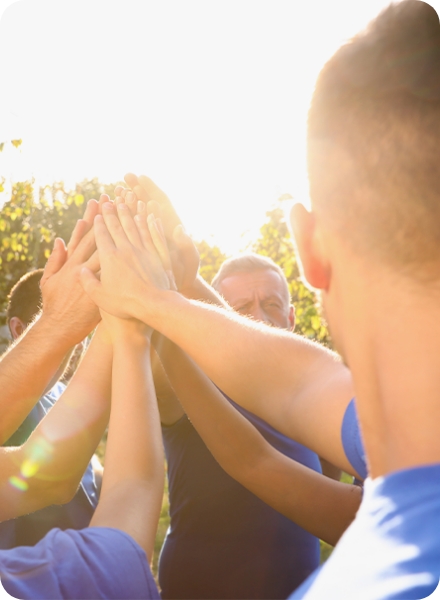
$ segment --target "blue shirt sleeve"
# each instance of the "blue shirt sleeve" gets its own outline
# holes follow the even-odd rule
[[[15,548],[11,550],[0,551],[0,575],[4,589],[13,597],[27,599],[67,598],[86,599],[160,599],[144,550],[128,534],[116,529],[100,527],[92,527],[79,531],[54,529],[41,540],[36,546]]]
[[[348,405],[343,419],[341,433],[342,442],[345,453],[350,463],[363,480],[368,476],[364,447],[362,440],[360,428],[356,410],[355,399],[352,399]]]

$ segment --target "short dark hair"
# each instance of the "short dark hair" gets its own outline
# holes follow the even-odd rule
[[[224,261],[211,283],[212,287],[218,291],[222,281],[231,275],[242,272],[252,272],[260,270],[271,270],[277,273],[282,281],[285,288],[287,302],[290,303],[290,294],[287,279],[282,269],[269,257],[252,252],[248,252],[236,255]]]
[[[339,49],[323,68],[318,78],[308,117],[308,162],[311,199],[314,210],[325,215],[326,222],[345,238],[356,253],[367,253],[415,277],[439,279],[438,263],[440,254],[440,29],[438,14],[431,6],[418,0],[405,0],[387,7],[365,30]]]
[[[27,273],[20,278],[12,288],[8,296],[8,303],[6,312],[8,324],[12,317],[17,317],[22,321],[25,326],[29,325],[41,309],[42,305],[42,299],[40,287],[40,281],[44,271],[43,269],[38,269]]]

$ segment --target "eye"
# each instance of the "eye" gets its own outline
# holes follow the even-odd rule
[[[242,305],[244,306],[235,307],[235,310],[238,312],[243,313],[247,313],[249,309],[249,305]]]
[[[269,302],[268,302],[264,305],[268,308],[273,308],[280,309],[281,307],[279,303],[275,301],[271,301]]]

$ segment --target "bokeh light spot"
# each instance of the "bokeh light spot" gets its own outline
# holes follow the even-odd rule
[[[28,483],[19,477],[15,476],[11,476],[9,479],[10,484],[17,489],[21,491],[27,491],[29,486],[28,487]]]

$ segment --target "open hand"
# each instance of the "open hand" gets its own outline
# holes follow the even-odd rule
[[[101,270],[100,280],[87,266],[82,270],[81,280],[85,290],[92,300],[103,310],[121,318],[141,318],[144,313],[143,307],[157,297],[158,292],[170,289],[170,277],[163,268],[161,259],[152,240],[147,223],[141,215],[133,216],[128,206],[124,202],[116,204],[105,203],[102,208],[102,215],[95,216],[94,229]]]

